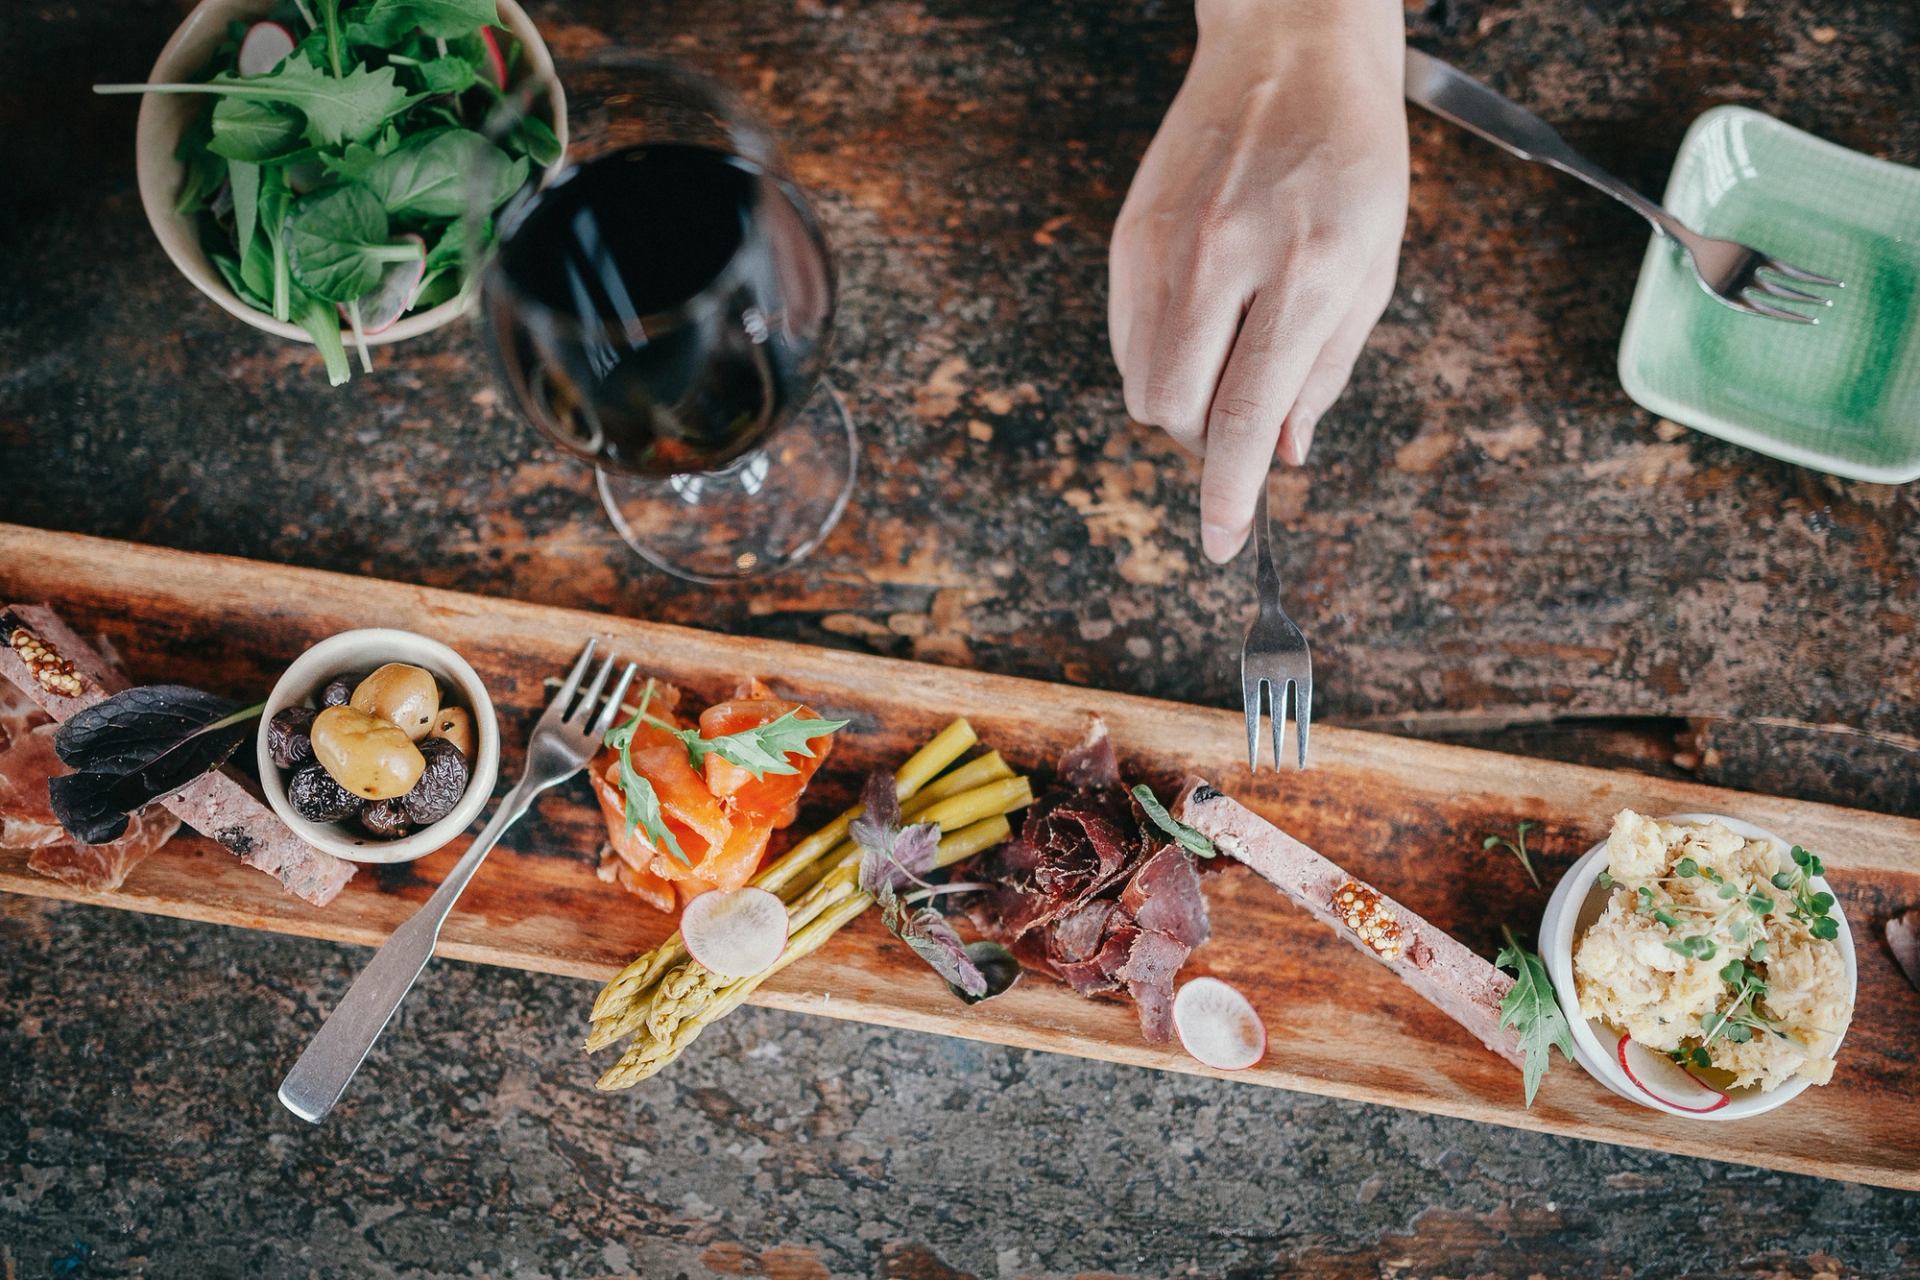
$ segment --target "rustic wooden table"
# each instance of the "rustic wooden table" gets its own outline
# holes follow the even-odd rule
[[[802,572],[715,596],[650,573],[610,533],[583,470],[540,442],[501,399],[466,328],[411,342],[343,391],[329,392],[308,352],[250,332],[186,290],[150,237],[131,181],[131,104],[88,96],[90,81],[139,79],[185,3],[66,4],[33,0],[0,17],[0,120],[14,156],[0,187],[0,518],[1226,705],[1250,577],[1200,556],[1192,478],[1171,446],[1125,421],[1104,338],[1104,238],[1137,158],[1183,71],[1193,24],[1179,0],[844,4],[535,2],[569,83],[617,82],[629,56],[665,51],[736,84],[777,126],[831,229],[844,288],[835,374],[863,431],[863,486],[845,523]],[[442,965],[380,1051],[392,1089],[315,1132],[278,1110],[259,1064],[286,1061],[363,957],[331,946],[12,900],[0,903],[0,1263],[8,1274],[266,1274],[1261,1275],[1914,1273],[1920,1264],[1911,1197],[1232,1086],[748,1010],[655,1090],[595,1098],[573,1047],[576,983]],[[1920,814],[1920,503],[1914,491],[1823,478],[1652,419],[1618,390],[1612,355],[1645,235],[1632,214],[1416,114],[1412,213],[1398,294],[1305,471],[1274,480],[1295,612],[1315,639],[1321,717]],[[1689,119],[1711,104],[1742,101],[1872,155],[1920,160],[1920,13],[1909,2],[1446,1],[1409,10],[1414,38],[1534,105],[1593,156],[1654,191]]]

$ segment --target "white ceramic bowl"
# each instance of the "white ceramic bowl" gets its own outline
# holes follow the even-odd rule
[[[316,847],[340,857],[360,863],[401,863],[421,858],[441,848],[464,831],[483,810],[496,784],[499,762],[499,734],[495,712],[486,689],[474,669],[450,647],[426,637],[397,629],[363,629],[339,633],[312,646],[289,667],[272,689],[263,710],[256,752],[264,795],[275,813],[300,837]],[[409,663],[429,671],[450,694],[449,701],[467,707],[474,722],[477,739],[467,790],[445,819],[396,840],[381,840],[344,823],[315,823],[298,815],[289,802],[283,772],[273,764],[268,747],[266,727],[275,714],[290,706],[315,706],[325,685],[342,674],[365,674],[389,662]]]
[[[231,314],[256,328],[296,342],[311,343],[304,329],[253,309],[230,289],[202,246],[197,214],[180,214],[174,207],[184,177],[174,149],[192,117],[207,108],[204,96],[143,94],[136,124],[136,176],[144,211],[166,254],[191,284]],[[150,83],[178,82],[196,78],[226,36],[228,22],[262,18],[274,8],[274,0],[201,0],[164,45],[146,81]],[[563,165],[567,134],[566,104],[554,73],[551,57],[533,22],[515,0],[496,0],[501,23],[522,46],[520,77],[539,76],[551,87],[549,122],[562,147],[562,156],[544,172],[549,178]],[[366,335],[369,345],[390,344],[437,329],[458,318],[471,303],[457,298],[404,318],[377,334]]]
[[[1687,1111],[1672,1106],[1643,1090],[1621,1067],[1618,1056],[1619,1035],[1599,1021],[1580,1017],[1573,970],[1573,949],[1576,938],[1601,914],[1610,892],[1596,883],[1606,864],[1606,844],[1603,840],[1572,866],[1555,887],[1544,913],[1540,934],[1540,953],[1571,1031],[1577,1061],[1591,1075],[1617,1094],[1647,1107],[1687,1119],[1725,1121],[1753,1117],[1778,1108],[1811,1086],[1808,1080],[1800,1076],[1765,1093],[1753,1086],[1729,1091],[1729,1103],[1710,1112]],[[1660,818],[1664,822],[1686,824],[1718,822],[1748,839],[1763,839],[1775,844],[1784,862],[1791,843],[1751,823],[1720,815],[1687,813]],[[1856,957],[1848,923],[1837,897],[1831,913],[1840,927],[1836,942],[1844,959],[1849,1009],[1858,994]],[[1832,892],[1824,878],[1816,877],[1810,883],[1818,890]]]

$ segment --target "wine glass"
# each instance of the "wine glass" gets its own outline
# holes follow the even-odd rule
[[[684,68],[652,60],[589,73],[616,86],[570,105],[572,135],[566,167],[499,214],[498,248],[480,276],[479,307],[499,371],[523,413],[558,444],[595,465],[599,492],[616,531],[641,557],[670,574],[700,582],[737,580],[792,565],[811,551],[841,517],[852,491],[857,453],[851,422],[839,394],[824,380],[836,287],[825,237],[805,196],[786,172],[768,133],[730,93]],[[487,126],[497,135],[544,95],[508,96]]]

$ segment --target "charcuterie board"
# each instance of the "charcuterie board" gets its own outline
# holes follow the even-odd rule
[[[798,691],[825,713],[853,718],[796,831],[848,803],[867,769],[893,765],[957,715],[1019,767],[1043,771],[1098,712],[1109,723],[1128,776],[1166,789],[1196,772],[1488,957],[1504,923],[1531,935],[1546,901],[1507,853],[1481,843],[1529,818],[1546,885],[1603,835],[1615,810],[1724,813],[1758,823],[1822,853],[1859,945],[1858,1007],[1831,1086],[1810,1090],[1773,1119],[1719,1124],[1668,1118],[1621,1100],[1558,1057],[1531,1110],[1514,1069],[1242,867],[1205,879],[1215,932],[1184,971],[1222,976],[1248,994],[1272,1033],[1265,1061],[1232,1079],[1560,1134],[1886,1186],[1920,1190],[1920,994],[1899,974],[1880,932],[1889,915],[1920,904],[1920,821],[1329,727],[1315,729],[1313,770],[1248,774],[1241,714],[779,642],[749,639],[387,582],[0,525],[0,599],[51,602],[83,634],[105,636],[134,680],[170,680],[255,697],[309,644],[340,630],[379,624],[418,631],[454,646],[484,678],[503,720],[502,788],[512,778],[547,676],[562,671],[587,635],[600,634],[650,674],[713,697],[751,673]],[[671,922],[595,877],[601,820],[583,783],[551,791],[481,871],[448,924],[439,949],[452,958],[602,981],[670,932]],[[967,1007],[871,920],[863,919],[758,991],[757,1004],[1159,1069],[1205,1072],[1176,1047],[1144,1044],[1129,1007],[1086,1000],[1036,975],[989,1003]],[[463,844],[408,865],[364,868],[330,906],[312,908],[209,841],[181,836],[137,868],[120,890],[91,894],[29,872],[24,853],[0,852],[0,890],[372,946],[430,893]],[[592,990],[582,985],[579,1028],[583,1035]]]

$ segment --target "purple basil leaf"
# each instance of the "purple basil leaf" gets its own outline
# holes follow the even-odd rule
[[[898,935],[946,981],[961,992],[964,997],[985,998],[988,988],[987,979],[969,956],[964,943],[943,915],[935,908],[929,906],[912,913]]]
[[[850,824],[850,833],[861,851],[859,887],[878,896],[883,888],[898,888],[910,883],[924,883],[922,877],[934,868],[940,833],[934,824],[918,824],[901,830],[898,825],[901,816],[895,780],[890,774],[877,771],[871,775],[862,793],[863,815]]]

